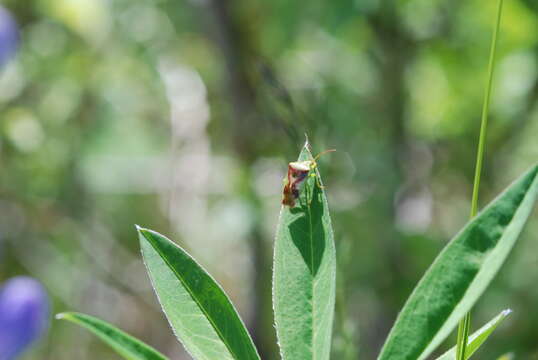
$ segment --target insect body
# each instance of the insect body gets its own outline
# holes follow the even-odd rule
[[[295,207],[295,202],[299,197],[299,188],[306,180],[310,171],[314,169],[317,165],[316,161],[318,157],[328,152],[336,151],[332,149],[321,153],[311,160],[292,162],[288,163],[288,172],[283,191],[282,204],[291,207]]]
[[[312,167],[313,161],[302,161],[300,162],[293,162],[289,163],[287,177],[283,192],[282,204],[287,205],[291,207],[295,206],[295,201],[299,196],[299,186],[304,182],[308,175]]]

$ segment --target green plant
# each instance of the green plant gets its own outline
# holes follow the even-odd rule
[[[533,166],[478,214],[478,194],[485,143],[486,128],[497,37],[503,2],[499,0],[497,21],[492,43],[473,191],[471,219],[438,256],[410,295],[381,350],[378,360],[410,360],[427,358],[460,322],[457,345],[437,359],[469,359],[504,319],[510,314],[510,310],[503,311],[469,337],[470,319],[469,311],[486,289],[502,265],[519,236],[538,196],[538,165]],[[296,206],[282,206],[276,234],[273,273],[273,301],[275,321],[281,356],[285,360],[326,360],[330,358],[331,337],[335,303],[336,257],[328,204],[318,168],[314,166],[308,172],[308,176],[299,192]],[[144,261],[155,291],[175,334],[194,359],[226,359],[243,360],[260,358],[249,334],[232,304],[221,287],[190,255],[173,242],[157,232],[137,227]],[[79,324],[96,334],[126,359],[167,359],[164,355],[107,323],[89,316],[75,313],[64,313],[57,317]],[[308,143],[301,150],[298,161],[314,161]]]
[[[447,336],[483,293],[501,266],[518,237],[531,211],[538,192],[538,165],[535,165],[512,184],[464,227],[442,251],[416,287],[401,312],[378,359],[423,359],[430,355]],[[335,251],[328,207],[318,169],[314,168],[305,182],[295,207],[282,206],[275,243],[273,278],[273,296],[275,319],[282,359],[329,359],[335,292]],[[144,261],[154,288],[164,311],[176,335],[194,359],[258,359],[259,355],[247,331],[230,301],[222,289],[198,263],[174,242],[153,231],[137,227]],[[107,342],[126,359],[162,359],[166,358],[155,350],[106,323],[85,315],[66,313],[58,316],[86,327]],[[467,359],[479,347],[509,312],[504,311],[470,338]],[[313,159],[306,144],[298,160]],[[454,358],[455,350],[451,350],[440,359]]]

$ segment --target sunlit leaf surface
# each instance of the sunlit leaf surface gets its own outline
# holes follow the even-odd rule
[[[538,189],[538,166],[534,166],[505,190],[501,195],[494,200],[456,235],[440,254],[425,274],[407,301],[388,337],[378,359],[405,360],[424,359],[443,341],[454,328],[459,320],[467,313],[485,290],[505,260],[522,230],[535,202]]]
[[[275,242],[273,278],[273,297],[276,327],[281,354],[284,360],[314,359],[319,360],[329,360],[335,298],[335,248],[327,201],[320,180],[310,176],[302,188],[300,198],[295,207],[282,206]],[[312,156],[306,144],[299,157],[299,161],[311,160]],[[319,178],[318,169],[312,172]]]
[[[203,360],[228,359],[237,360],[255,360],[259,359],[256,349],[247,331],[232,304],[222,289],[215,281],[193,258],[177,245],[170,240],[156,232],[146,229],[138,228],[143,257],[154,288],[163,309],[177,337],[194,359]]]

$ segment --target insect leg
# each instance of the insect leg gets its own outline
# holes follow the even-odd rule
[[[324,185],[322,185],[319,178],[315,172],[314,172],[309,175],[310,177],[314,177],[316,181],[316,184],[320,189],[324,189],[325,188]]]

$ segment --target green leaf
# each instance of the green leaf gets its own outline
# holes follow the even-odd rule
[[[295,207],[282,206],[275,242],[273,276],[273,301],[277,334],[281,353],[283,360],[295,360],[308,359],[329,360],[335,300],[335,279],[336,273],[335,248],[328,206],[317,168],[309,172],[317,177],[309,176],[300,190],[300,197]],[[312,160],[312,156],[306,143],[299,157],[299,161]]]
[[[424,359],[443,341],[454,328],[459,320],[467,313],[482,294],[496,274],[511,250],[532,210],[538,191],[538,167],[536,165],[512,184],[458,233],[439,255],[415,288],[398,317],[382,349],[379,359],[406,360]]]
[[[71,312],[56,314],[56,318],[70,321],[87,329],[100,338],[124,358],[130,360],[166,360],[169,359],[156,350],[112,325],[106,322],[91,316],[83,314]]]
[[[465,358],[468,359],[472,356],[493,332],[497,327],[512,311],[509,309],[503,311],[474,333],[469,337],[468,345],[467,345]],[[449,350],[442,355],[436,360],[452,360],[456,359],[456,352],[457,348],[455,346]]]
[[[210,275],[185,251],[169,239],[156,232],[138,227],[139,236],[144,260],[151,280],[164,312],[176,335],[193,358],[203,360],[228,359],[243,360],[260,359],[250,336],[235,309],[226,294]]]

